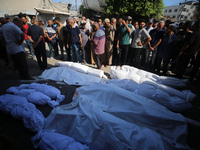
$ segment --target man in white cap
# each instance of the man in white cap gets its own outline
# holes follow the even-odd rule
[[[106,39],[105,48],[104,59],[103,63],[104,61],[104,66],[107,67],[107,66],[112,64],[113,48],[115,33],[116,28],[112,25],[111,26],[110,19],[106,18],[104,21],[105,25],[105,31]]]

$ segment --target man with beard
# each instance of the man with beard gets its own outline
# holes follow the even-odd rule
[[[144,30],[145,25],[145,21],[144,20],[140,20],[139,23],[139,28],[138,28],[134,31],[132,33],[133,41],[132,39],[130,54],[130,65],[135,67],[139,67],[140,56],[143,49],[143,46],[152,40],[151,39],[151,38],[149,34],[146,30],[145,28]]]
[[[172,56],[173,51],[175,51],[176,50],[177,38],[175,34],[174,35],[173,31],[175,27],[171,25],[172,26],[168,26],[168,28],[166,30],[164,35],[163,36],[162,41],[159,47],[157,63],[157,73],[160,74],[162,60],[163,62],[163,75],[167,75],[166,74],[168,70],[168,65],[170,60]]]
[[[112,64],[113,48],[115,33],[116,28],[112,25],[111,26],[110,19],[107,18],[104,20],[105,24],[105,31],[106,39],[105,48],[104,59],[103,63],[104,61],[104,66],[106,67]]]

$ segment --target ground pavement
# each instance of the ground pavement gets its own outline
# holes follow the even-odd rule
[[[30,150],[34,149],[31,141],[31,137],[35,135],[36,133],[30,131],[23,126],[23,121],[14,119],[11,115],[3,114],[0,110],[0,146],[3,139],[9,139],[8,148],[10,144],[15,146],[15,150]],[[24,83],[30,83],[35,82],[34,80],[26,81],[19,80],[19,76],[18,71],[14,70],[12,66],[5,66],[3,60],[0,60],[0,95],[5,94],[5,90],[11,86],[17,86]],[[182,114],[186,117],[190,118],[196,121],[200,122],[200,85],[196,85],[193,83],[188,83],[187,88],[197,95],[197,97],[192,104],[196,107],[183,113]],[[39,83],[48,83],[48,84],[56,87],[60,90],[62,94],[66,96],[65,100],[60,104],[66,104],[71,102],[75,89],[79,86],[72,86],[65,84],[59,84],[53,81],[45,80],[47,81],[39,81]],[[199,140],[200,134],[200,127],[196,126],[192,124],[188,124],[188,138],[187,142],[191,148],[196,149],[200,149],[200,144]],[[36,76],[41,75],[42,71],[40,70],[38,65],[36,59],[31,57],[27,49],[26,49],[28,65],[29,69],[30,76]],[[44,115],[46,117],[51,113],[52,108],[46,105],[47,106],[36,106]],[[48,56],[47,62],[48,62],[48,68],[52,68],[56,62],[61,60],[51,59],[51,61]],[[102,67],[106,75],[109,76],[109,71],[110,67],[106,68]],[[49,55],[49,51],[47,47],[47,56]],[[95,67],[94,65],[90,65],[88,66]],[[66,58],[66,52],[65,55]]]

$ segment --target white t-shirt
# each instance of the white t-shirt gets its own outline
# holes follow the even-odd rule
[[[143,46],[140,46],[136,43],[140,42],[144,42],[142,41],[150,37],[149,33],[145,30],[147,29],[144,29],[144,28],[140,30],[138,27],[135,31],[133,31],[132,35],[133,39],[131,45],[131,47],[136,48],[143,48]]]

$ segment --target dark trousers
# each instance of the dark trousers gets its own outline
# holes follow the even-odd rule
[[[67,54],[67,60],[70,61],[71,61],[71,55],[70,48],[67,48],[66,43],[64,43],[60,41],[59,40],[59,45],[61,52],[61,56],[64,57],[64,47],[65,47]],[[70,47],[70,46],[69,45],[69,47]]]
[[[94,60],[97,66],[97,69],[100,69],[102,65],[102,60],[103,54],[97,55],[99,54],[94,54]]]
[[[143,49],[141,48],[131,48],[130,51],[129,55],[130,53],[130,65],[135,67],[139,67],[140,55]]]
[[[86,45],[81,47],[81,51],[83,59],[83,61],[89,63],[90,56],[89,58],[89,56],[91,52],[90,51],[89,41]]]
[[[55,57],[53,56],[57,57],[58,55],[58,47],[57,42],[50,42],[52,41],[48,42],[48,44],[50,51],[50,57]],[[53,52],[53,50],[54,50],[54,51]]]
[[[170,59],[171,58],[164,58],[158,57],[157,60],[157,71],[159,75],[160,73],[162,60],[163,62],[163,68],[162,68],[164,76],[166,74],[168,70],[168,66]]]
[[[3,46],[0,46],[0,58],[4,59],[4,60],[6,63],[7,65],[9,62],[7,51],[6,44],[5,46],[1,45]]]
[[[200,52],[198,52],[196,57],[196,61],[195,59],[192,70],[190,77],[190,80],[192,80],[196,75],[200,67]]]
[[[128,59],[128,57],[129,45],[120,45],[121,52],[120,57],[120,64],[121,66],[126,64],[126,63]]]
[[[194,55],[185,54],[181,54],[178,61],[178,65],[177,68],[178,66],[178,71],[176,75],[176,77],[181,78],[182,78],[183,75],[187,68],[187,66],[190,60],[193,56]]]
[[[47,69],[47,57],[45,47],[45,45],[40,45],[42,44],[38,45],[35,49],[34,47],[35,54],[38,62],[38,64],[41,70],[43,70]],[[41,59],[42,56],[42,61]]]
[[[29,75],[28,71],[28,67],[27,63],[26,56],[25,52],[19,52],[19,53],[12,55],[10,55],[13,60],[14,63],[16,68],[18,69],[20,76],[20,78],[25,80],[30,78]]]

